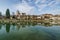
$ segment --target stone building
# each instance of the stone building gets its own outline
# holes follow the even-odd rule
[[[17,9],[16,15],[16,19],[20,19],[20,13]]]
[[[53,17],[53,15],[51,14],[43,14],[41,17],[41,19],[47,20]]]
[[[54,15],[54,16],[49,19],[53,20],[60,20],[60,15]]]

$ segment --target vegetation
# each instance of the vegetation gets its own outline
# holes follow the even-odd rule
[[[49,14],[45,14],[41,16],[39,15],[26,15],[26,13],[20,13],[18,9],[17,11],[17,15],[16,16],[14,12],[13,11],[11,16],[10,14],[10,10],[8,9],[6,9],[6,16],[2,16],[2,13],[0,11],[0,22],[3,23],[3,22],[6,23],[12,22],[15,23],[20,23],[21,21],[24,22],[34,22],[47,23],[51,23],[56,22],[57,23],[58,22],[60,25],[60,20],[59,17],[60,19],[60,16],[57,16]],[[57,18],[58,20],[56,21]],[[59,20],[59,22],[57,21]],[[2,18],[2,19],[1,20],[1,18]]]
[[[12,18],[15,18],[15,15],[13,11],[12,14],[13,15]]]
[[[2,13],[0,11],[0,16],[2,16]]]
[[[6,11],[6,18],[10,18],[10,10],[8,8]]]

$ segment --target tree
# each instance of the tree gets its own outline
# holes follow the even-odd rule
[[[13,18],[15,18],[15,14],[16,13],[12,12]]]
[[[0,11],[0,20],[2,17],[2,13]]]
[[[19,10],[17,10],[17,14],[20,14]]]
[[[2,13],[0,11],[0,16],[2,16]]]
[[[10,10],[8,8],[6,11],[6,18],[10,18]]]

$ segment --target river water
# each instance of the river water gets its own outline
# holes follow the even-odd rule
[[[21,23],[16,23],[18,24],[14,23],[0,23],[0,40],[60,40],[60,25],[54,25],[46,23],[28,23],[30,22],[24,23],[25,22]]]

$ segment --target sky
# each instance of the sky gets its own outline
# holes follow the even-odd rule
[[[33,15],[38,15],[47,13],[52,14],[60,14],[60,0],[0,0],[0,12],[2,12],[2,14],[5,14],[7,8],[11,10],[10,11],[11,15],[13,11],[14,12],[16,13],[17,10],[19,10],[21,14],[23,12],[24,13],[32,15],[35,14]]]

